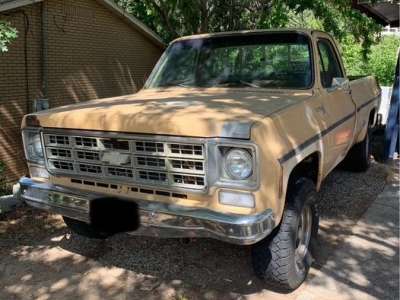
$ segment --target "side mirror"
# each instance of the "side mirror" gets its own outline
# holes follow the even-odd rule
[[[338,77],[334,77],[332,80],[332,82],[331,87],[326,90],[329,92],[331,92],[337,89],[341,89],[346,92],[350,94],[351,92],[349,84],[349,79],[345,78]]]

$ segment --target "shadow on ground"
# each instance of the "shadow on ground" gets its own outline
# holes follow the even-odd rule
[[[158,239],[132,236],[128,234],[120,234],[103,241],[81,238],[60,225],[60,219],[42,212],[35,217],[35,211],[23,205],[16,216],[12,214],[1,217],[0,222],[1,239],[8,240],[8,247],[0,246],[2,254],[0,258],[0,294],[7,299],[162,299],[219,299],[295,299],[305,287],[289,293],[268,287],[254,277],[250,263],[250,254],[249,247],[231,245],[211,239],[197,239],[189,241],[176,239]],[[322,288],[327,286],[335,273],[361,291],[370,291],[373,283],[368,275],[380,268],[371,264],[371,258],[377,250],[382,256],[382,261],[386,266],[395,256],[395,238],[389,229],[395,225],[383,217],[373,224],[367,224],[357,232],[360,238],[380,247],[374,249],[370,247],[362,248],[357,244],[349,246],[348,256],[343,257],[343,264],[348,264],[355,269],[346,269],[339,265],[325,269],[324,265],[345,236],[349,234],[357,220],[363,215],[386,183],[380,169],[373,166],[369,172],[358,176],[374,177],[379,182],[378,186],[365,185],[354,191],[356,196],[348,194],[349,200],[335,205],[335,199],[352,184],[346,176],[355,176],[341,171],[334,171],[326,180],[320,192],[321,222],[318,255],[306,284],[312,281]],[[373,285],[373,295],[378,299],[385,294]],[[352,274],[362,274],[362,278],[352,278]],[[2,226],[1,222],[9,222],[8,227]],[[397,278],[387,280],[389,285]],[[357,268],[361,268],[360,272],[356,273]],[[320,278],[318,274],[325,274]]]

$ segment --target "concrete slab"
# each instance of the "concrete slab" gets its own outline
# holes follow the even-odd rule
[[[8,212],[15,206],[23,201],[20,197],[20,186],[18,182],[17,184],[13,185],[13,194],[11,195],[1,196],[0,199],[0,213]]]
[[[14,206],[20,203],[21,201],[16,198],[13,197],[13,195],[6,195],[8,196],[4,196],[0,197],[0,213],[2,213],[10,211],[12,208]]]
[[[358,222],[352,231],[352,235],[346,237],[342,245],[318,272],[306,289],[295,300],[354,300],[399,299],[399,199],[400,195],[399,188],[399,179],[398,174],[394,183],[387,185],[365,214]]]

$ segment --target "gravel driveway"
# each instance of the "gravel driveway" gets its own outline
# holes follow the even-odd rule
[[[127,234],[120,234],[103,241],[86,239],[72,233],[67,229],[59,216],[36,210],[24,204],[8,213],[0,214],[0,299],[173,299],[178,300],[201,299],[294,299],[307,285],[307,281],[296,291],[289,293],[270,288],[255,278],[251,269],[249,247],[232,245],[211,239],[161,239],[138,237]],[[326,178],[319,192],[321,222],[320,223],[318,256],[312,267],[308,281],[324,263],[385,186],[391,173],[390,166],[374,162],[368,172],[356,174],[335,170]]]

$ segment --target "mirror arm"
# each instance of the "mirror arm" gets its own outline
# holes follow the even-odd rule
[[[334,91],[340,88],[338,87],[340,86],[337,85],[330,87],[325,90],[329,93]]]

